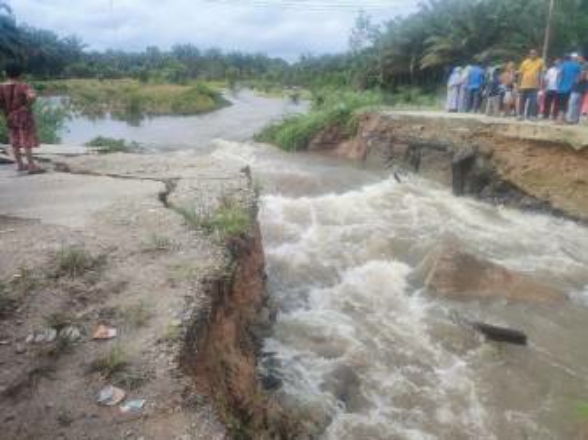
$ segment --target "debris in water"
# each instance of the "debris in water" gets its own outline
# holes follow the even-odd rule
[[[115,338],[117,335],[117,329],[115,328],[108,327],[104,325],[99,325],[95,332],[94,331],[93,338],[95,340],[106,340]]]
[[[525,333],[518,330],[509,329],[504,327],[500,327],[483,323],[478,321],[473,321],[463,317],[454,312],[451,316],[451,320],[457,324],[465,328],[470,328],[484,335],[488,339],[497,342],[504,342],[519,345],[527,345],[528,339]]]
[[[520,331],[491,325],[479,322],[473,322],[472,324],[473,328],[484,335],[488,339],[494,341],[526,346],[527,344],[527,335]]]
[[[120,409],[122,413],[136,412],[140,412],[144,406],[147,400],[143,399],[134,399],[136,400],[131,400],[126,402],[120,406]]]
[[[104,387],[100,392],[97,399],[97,403],[101,405],[108,406],[114,406],[118,404],[124,400],[126,396],[126,392],[121,389],[115,387],[111,385]]]
[[[45,329],[38,331],[36,331],[26,337],[26,343],[33,344],[50,343],[54,341],[57,337],[57,330],[51,328],[47,328],[49,329]]]

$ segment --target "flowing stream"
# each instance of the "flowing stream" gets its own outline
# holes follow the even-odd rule
[[[149,139],[160,147],[199,148],[213,136],[228,139],[214,141],[212,153],[217,159],[251,165],[263,188],[260,215],[271,292],[279,309],[273,336],[265,341],[265,369],[283,381],[278,396],[319,438],[336,440],[355,439],[574,439],[587,416],[588,390],[588,345],[585,337],[588,320],[588,229],[560,219],[497,207],[452,195],[449,189],[412,175],[405,175],[400,184],[386,172],[310,154],[290,155],[268,146],[242,141],[251,136],[252,127],[243,127],[253,121],[256,127],[283,113],[286,102],[264,102],[246,95],[244,104],[193,120],[195,128],[205,126],[214,119],[214,128],[202,135],[179,130],[175,124],[185,124],[186,118],[168,118],[143,127],[133,140]],[[422,260],[446,240],[457,240],[470,252],[564,291],[571,300],[557,305],[495,301],[456,302],[426,294],[416,274]],[[525,330],[531,342],[527,348],[488,343],[458,322],[457,316]],[[123,137],[111,122],[105,122],[113,131],[99,131],[101,135]],[[68,141],[78,140],[76,127]]]
[[[548,216],[524,213],[453,196],[449,189],[415,176],[405,176],[401,184],[385,173],[311,155],[290,156],[259,145],[220,142],[215,155],[251,164],[265,186],[260,215],[268,263],[269,287],[280,308],[273,336],[265,344],[271,371],[284,382],[278,396],[326,439],[574,439],[582,422],[582,404],[588,401],[588,346],[585,335],[588,312],[588,229]],[[471,252],[566,292],[571,300],[561,305],[515,304],[502,301],[454,302],[425,295],[415,275],[420,262],[444,241],[456,238]],[[457,321],[456,316],[519,328],[529,334],[530,346],[525,348],[487,343]]]

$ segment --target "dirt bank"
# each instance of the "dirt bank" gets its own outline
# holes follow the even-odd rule
[[[329,154],[363,161],[380,166],[402,166],[453,187],[455,194],[470,195],[493,202],[529,209],[552,212],[584,222],[588,222],[588,128],[556,126],[545,123],[521,123],[509,120],[485,118],[467,115],[449,115],[441,113],[379,112],[364,114],[360,118],[357,134],[353,139],[314,147],[329,150]]]
[[[49,174],[21,178],[9,167],[0,168],[0,209],[0,415],[5,439],[170,439],[275,438],[280,436],[271,426],[285,426],[280,412],[258,385],[256,370],[258,343],[255,333],[265,306],[263,249],[256,219],[256,199],[248,172],[222,166],[208,156],[117,155],[105,156],[49,157]],[[97,393],[107,385],[115,385],[127,393],[126,401],[146,400],[142,409],[124,414],[119,406],[107,407],[97,404]],[[117,337],[102,342],[91,338],[100,323],[117,329]],[[54,332],[58,335],[43,342],[27,342],[28,336]]]

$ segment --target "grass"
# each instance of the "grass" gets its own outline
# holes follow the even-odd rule
[[[106,355],[95,359],[89,364],[89,373],[100,373],[104,378],[109,379],[116,375],[126,371],[130,364],[127,353],[120,347],[116,346],[111,349]]]
[[[153,318],[154,314],[152,307],[145,301],[141,301],[138,303],[130,306],[125,309],[121,312],[121,316],[125,323],[132,328],[136,328],[134,329],[145,327],[149,321]]]
[[[111,378],[114,386],[130,391],[136,390],[141,387],[148,382],[150,378],[148,374],[142,372],[134,371],[125,371],[127,370],[114,373]]]
[[[37,132],[40,142],[52,144],[59,143],[60,139],[59,133],[63,129],[68,116],[68,111],[62,108],[52,107],[48,103],[41,101],[37,101],[34,106],[34,115],[37,128]],[[5,122],[0,122],[0,143],[7,144],[9,143],[7,128]]]
[[[180,326],[172,323],[170,323],[167,327],[162,338],[163,341],[166,342],[173,343],[179,341],[179,340],[181,336],[181,331]]]
[[[579,416],[584,419],[588,419],[588,402],[583,402],[578,404],[576,410]]]
[[[184,219],[186,223],[191,229],[200,230],[210,234],[215,233],[224,239],[230,238],[245,233],[250,230],[253,224],[250,213],[237,200],[230,198],[225,198],[217,209],[212,212],[206,212],[193,207],[180,206],[174,208]]]
[[[153,233],[149,236],[147,240],[143,243],[142,250],[145,252],[162,252],[171,250],[174,246],[172,240],[168,237]]]
[[[353,136],[357,128],[357,114],[364,109],[384,105],[387,101],[384,94],[377,92],[354,92],[350,91],[344,92],[320,91],[314,94],[313,109],[307,114],[291,116],[268,126],[254,138],[258,141],[272,143],[287,151],[301,151],[307,149],[310,143],[319,133],[328,128],[335,127],[342,131],[347,136]]]
[[[45,317],[45,323],[47,327],[52,328],[58,331],[58,332],[66,327],[75,325],[78,320],[72,313],[62,311],[53,313]]]
[[[108,154],[121,152],[123,153],[127,153],[131,152],[140,148],[139,144],[135,142],[128,142],[123,139],[116,139],[102,136],[98,136],[84,144],[85,146],[92,147],[100,154]]]
[[[111,80],[72,79],[56,81],[41,82],[36,85],[47,95],[65,95],[69,97],[71,106],[74,110],[90,116],[101,116],[109,111],[117,119],[134,120],[144,115],[161,115],[170,114],[191,115],[214,111],[229,104],[217,89],[204,83],[198,82],[184,85],[145,83],[131,79]]]
[[[82,276],[89,272],[95,271],[101,267],[104,262],[103,257],[96,257],[92,255],[83,247],[74,245],[75,246],[70,246],[64,247],[57,252],[55,259],[55,266],[53,274],[55,278],[67,277],[72,278],[77,278]]]
[[[0,281],[0,318],[9,316],[13,312],[15,311],[18,306],[18,301],[9,287],[6,283]]]

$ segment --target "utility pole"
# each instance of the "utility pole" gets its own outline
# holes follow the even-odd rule
[[[550,40],[551,38],[552,26],[553,14],[555,6],[555,0],[549,0],[549,6],[545,36],[543,51],[542,55],[544,62],[547,62],[547,58],[549,51]]]

